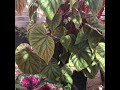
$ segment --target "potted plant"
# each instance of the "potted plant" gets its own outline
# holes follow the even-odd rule
[[[24,76],[25,80],[27,79],[30,83],[29,75],[38,75],[38,76],[42,83],[41,82],[39,86],[35,87],[28,88],[28,90],[46,90],[44,89],[40,89],[44,87],[50,87],[48,86],[52,84],[53,87],[57,87],[57,89],[47,89],[50,90],[86,90],[86,84],[87,78],[94,78],[99,69],[101,70],[103,76],[105,76],[105,27],[103,22],[99,19],[103,10],[104,6],[104,0],[31,0],[30,4],[29,5],[29,12],[30,22],[27,29],[27,38],[29,42],[30,43],[22,43],[16,48],[15,53],[15,57],[16,63],[21,71],[26,75],[28,75],[29,76]],[[46,22],[41,24],[36,23],[37,17],[37,11],[36,11],[39,6],[43,11],[46,17]],[[15,2],[16,10],[18,14],[22,14],[22,12],[24,8],[27,3],[27,0],[16,0]],[[20,84],[24,86],[22,83]],[[21,77],[19,80],[20,81]]]

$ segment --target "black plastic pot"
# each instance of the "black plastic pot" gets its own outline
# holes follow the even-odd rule
[[[75,71],[72,76],[73,80],[73,86],[72,90],[86,90],[87,77],[84,76],[82,72],[77,72]]]

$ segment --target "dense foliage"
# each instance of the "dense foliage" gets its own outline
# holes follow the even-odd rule
[[[104,9],[104,5],[105,1],[103,0],[31,0],[30,4],[29,5],[29,10],[30,24],[28,25],[27,32],[27,36],[29,43],[23,43],[19,45],[16,49],[15,54],[16,55],[15,59],[17,64],[21,71],[25,74],[36,74],[41,77],[45,79],[45,82],[54,83],[58,85],[61,89],[66,90],[71,90],[71,87],[73,83],[71,76],[72,75],[74,71],[79,71],[83,72],[86,77],[90,78],[94,78],[99,69],[101,70],[103,75],[105,74],[105,28],[104,21],[100,19],[101,16]],[[27,3],[27,0],[15,0],[15,6],[17,13],[21,15],[24,8]],[[37,17],[37,11],[38,7],[42,9],[46,17],[46,23],[44,23],[40,24],[36,23]],[[65,84],[62,83],[64,82]]]

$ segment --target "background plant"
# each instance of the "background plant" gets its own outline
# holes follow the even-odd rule
[[[49,82],[62,85],[61,87],[65,90],[71,90],[72,88],[73,81],[71,77],[74,71],[79,71],[83,72],[86,77],[90,78],[94,78],[99,69],[100,69],[104,77],[105,75],[105,27],[104,22],[100,18],[104,9],[104,5],[105,1],[103,0],[32,0],[30,1],[28,13],[29,11],[30,22],[27,29],[27,36],[29,43],[23,43],[21,44],[16,48],[15,55],[16,62],[21,71],[26,74],[37,74],[44,78]],[[27,0],[15,0],[15,8],[17,12],[17,13],[21,15],[24,8],[27,3]],[[46,23],[44,23],[40,24],[36,23],[37,17],[37,10],[39,6],[43,11],[46,16]]]

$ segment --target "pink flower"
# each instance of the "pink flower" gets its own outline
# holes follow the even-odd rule
[[[42,86],[42,87],[34,89],[35,90],[59,90],[59,88],[57,88],[52,84],[46,84]]]
[[[28,79],[29,78],[23,77],[25,78],[22,78],[20,82],[22,85],[23,86],[27,88],[27,90],[30,86],[30,83]]]
[[[40,83],[40,81],[38,77],[34,76],[30,76],[28,77],[31,82],[33,86],[37,87]]]
[[[20,82],[22,85],[23,86],[27,88],[27,89],[32,88],[32,89],[37,87],[40,83],[40,81],[38,77],[30,75],[31,76],[25,77],[23,77]]]

